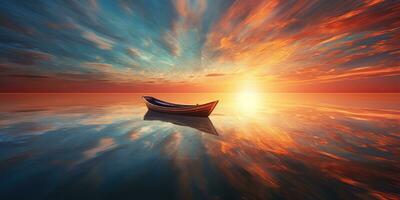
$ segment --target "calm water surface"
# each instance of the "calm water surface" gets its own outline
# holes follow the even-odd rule
[[[141,94],[2,94],[0,99],[0,199],[296,199],[399,199],[400,191],[400,94],[267,94],[263,95],[241,94],[154,94],[154,96],[171,101],[185,103],[202,103],[220,98],[220,103],[209,119],[195,119],[174,117],[149,113],[140,98]]]

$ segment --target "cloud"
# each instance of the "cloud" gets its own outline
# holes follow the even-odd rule
[[[222,16],[213,27],[208,35],[204,50],[206,58],[217,64],[212,66],[221,66],[232,64],[236,65],[241,70],[250,73],[268,74],[278,79],[285,80],[296,77],[305,80],[313,81],[317,77],[323,76],[328,79],[339,79],[357,77],[365,75],[374,76],[384,76],[388,74],[397,75],[396,68],[382,70],[382,64],[388,68],[400,64],[394,61],[397,47],[395,40],[399,34],[398,23],[395,19],[400,16],[396,11],[400,9],[400,5],[382,1],[372,1],[359,4],[348,4],[340,1],[328,5],[322,2],[297,2],[289,4],[276,1],[236,1]],[[359,72],[355,75],[353,71],[347,71],[362,67],[369,67],[369,72]],[[325,77],[325,73],[333,69],[337,75]]]
[[[317,79],[322,80],[334,80],[347,79],[364,78],[368,77],[385,76],[396,76],[400,75],[400,66],[395,67],[378,68],[374,67],[367,67],[355,68],[342,73],[335,74],[329,75],[331,74],[319,76]]]
[[[210,73],[205,75],[207,76],[205,77],[217,77],[224,76],[227,74],[217,73]]]
[[[39,51],[33,50],[25,50],[15,49],[10,51],[6,54],[9,61],[19,64],[26,65],[34,65],[40,62],[47,61],[51,61],[49,60],[53,57],[50,54]]]
[[[178,40],[177,41],[178,36],[175,34],[179,34],[177,33],[172,33],[169,32],[165,33],[162,39],[162,43],[165,47],[168,52],[172,55],[174,56],[178,56],[181,54],[182,50]]]
[[[70,23],[50,23],[52,22],[48,23],[47,25],[50,29],[61,30],[72,29],[70,30],[75,29],[77,29],[78,28],[76,24]]]
[[[86,31],[83,33],[83,37],[88,40],[92,42],[97,45],[98,48],[106,50],[111,50],[113,48],[114,42],[108,39],[97,35],[93,32]]]
[[[9,77],[24,78],[39,79],[50,78],[47,76],[39,75],[23,74],[13,74],[8,76],[11,76]]]
[[[0,14],[0,26],[16,32],[21,33],[28,35],[30,35],[34,34],[34,29],[25,27],[21,25],[17,22],[15,21],[11,18],[3,14]]]
[[[141,55],[141,53],[138,49],[134,48],[128,48],[127,50],[128,54],[132,56],[133,57],[140,57]]]
[[[94,69],[103,69],[101,70],[111,69],[112,67],[112,65],[111,64],[103,63],[91,62],[87,62],[83,64],[85,65],[83,66],[87,66]]]
[[[368,92],[368,88],[372,91],[394,92],[399,90],[400,88],[392,83],[399,80],[400,74],[400,66],[386,67],[363,67],[346,70],[336,70],[332,69],[328,71],[325,71],[316,66],[317,67],[303,69],[291,74],[283,74],[273,77],[275,81],[278,85],[283,85],[290,86],[287,88],[302,88],[302,90],[316,92],[325,90],[333,92],[342,91],[351,92],[353,88],[358,88],[359,91]]]

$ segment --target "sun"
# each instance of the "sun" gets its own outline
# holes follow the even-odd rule
[[[259,109],[261,103],[260,98],[261,100],[261,93],[255,88],[251,87],[248,87],[244,88],[236,94],[236,106],[237,110],[244,114],[246,114],[251,115],[256,113]]]

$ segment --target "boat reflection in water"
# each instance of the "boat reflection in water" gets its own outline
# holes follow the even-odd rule
[[[171,123],[176,125],[189,127],[200,131],[214,135],[218,135],[218,133],[213,124],[211,120],[207,117],[196,117],[177,115],[168,114],[151,111],[150,110],[145,113],[145,114],[143,118],[144,120],[149,121],[159,121]]]

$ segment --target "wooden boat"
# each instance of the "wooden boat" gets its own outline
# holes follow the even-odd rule
[[[155,112],[150,110],[146,112],[147,113],[143,116],[143,120],[148,121],[159,121],[164,122],[171,123],[175,125],[189,127],[205,133],[207,133],[218,136],[218,133],[213,124],[211,120],[207,117],[198,117],[188,116],[176,115],[165,113]]]
[[[205,117],[209,116],[218,103],[218,101],[214,101],[209,103],[198,105],[188,105],[176,104],[160,100],[150,96],[143,96],[143,98],[149,110],[166,113],[173,114],[201,117]]]

